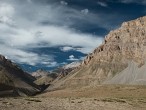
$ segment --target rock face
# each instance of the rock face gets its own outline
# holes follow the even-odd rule
[[[17,65],[13,63],[9,60],[7,60],[4,56],[0,55],[0,96],[16,96],[21,95],[19,96],[29,95],[33,95],[39,92],[40,92],[41,88],[32,82],[36,79],[30,75],[29,74],[22,71]]]
[[[110,32],[105,38],[104,42],[90,54],[88,55],[82,63],[80,68],[75,72],[71,72],[62,82],[62,86],[65,87],[71,86],[70,87],[76,86],[80,87],[81,86],[95,85],[102,84],[105,80],[113,78],[115,75],[123,70],[128,66],[128,62],[132,60],[138,64],[138,66],[142,66],[144,63],[146,59],[146,17],[142,17],[128,22],[124,22],[120,28]]]

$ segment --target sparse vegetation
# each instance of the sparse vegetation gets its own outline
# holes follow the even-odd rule
[[[101,99],[101,101],[106,102],[116,102],[125,103],[127,102],[123,99],[115,98],[104,98],[106,99]]]
[[[25,100],[33,102],[42,102],[42,101],[35,98],[25,98]]]

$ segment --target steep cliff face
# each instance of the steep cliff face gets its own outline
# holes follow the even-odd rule
[[[128,61],[132,60],[137,63],[138,63],[139,67],[143,65],[146,59],[146,17],[142,17],[128,22],[124,22],[120,28],[116,30],[110,32],[105,38],[102,44],[97,48],[92,52],[94,53],[89,54],[82,63],[80,69],[76,72],[71,73],[71,75],[67,76],[63,83],[61,84],[64,86],[71,86],[69,87],[76,86],[80,86],[95,85],[103,83],[104,81],[113,77],[118,73],[125,69],[128,65]]]
[[[119,61],[123,63],[128,60],[131,59],[132,59],[140,64],[142,63],[143,65],[146,55],[145,50],[146,52],[146,17],[142,17],[135,20],[127,22],[124,22],[120,28],[116,30],[112,31],[106,36],[104,41],[103,44],[96,49],[95,48],[94,52],[87,56],[87,58],[83,61],[82,65],[86,65],[90,63],[90,61],[95,60],[96,58],[96,62],[101,62],[108,61],[112,62]]]

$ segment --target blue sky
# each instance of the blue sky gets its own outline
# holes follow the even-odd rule
[[[70,63],[74,61],[78,61],[83,60],[85,56],[91,52],[98,46],[103,42],[104,36],[110,32],[110,31],[120,27],[122,22],[132,20],[142,16],[145,16],[146,12],[146,0],[0,0],[0,53],[18,64],[26,71],[30,72],[35,71],[40,68],[47,70],[51,70],[59,66]]]

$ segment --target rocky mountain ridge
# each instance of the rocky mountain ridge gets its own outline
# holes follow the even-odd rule
[[[117,74],[123,70],[128,66],[128,62],[132,60],[137,63],[139,67],[143,65],[146,59],[146,16],[134,20],[126,22],[124,22],[121,27],[115,30],[110,32],[105,38],[102,44],[97,48],[90,54],[88,55],[82,63],[80,67],[77,71],[73,71],[60,82],[59,82],[60,87],[76,87],[91,86],[95,86],[99,84],[101,84],[105,81],[112,78]]]
[[[0,55],[0,96],[19,96],[34,95],[39,92],[42,91],[42,88],[34,83],[32,82],[36,80],[36,79],[29,74],[23,71],[22,69],[12,62],[4,57],[5,56]]]
[[[123,57],[119,60],[122,61],[122,63],[127,60],[132,59],[140,64],[142,63],[143,64],[146,56],[145,52],[146,48],[145,49],[146,43],[146,17],[142,17],[128,22],[124,22],[120,28],[110,32],[107,36],[105,36],[104,42],[99,47],[95,49],[93,53],[89,54],[86,58],[82,63],[82,65],[87,65],[92,59],[96,57],[99,61],[100,62],[102,62],[104,60],[111,61],[116,60],[113,58],[118,57],[116,56],[117,54],[119,56],[119,54]],[[115,52],[120,52],[118,53],[116,53]],[[114,52],[116,54],[115,56]],[[134,49],[136,50],[133,50]],[[103,59],[100,59],[101,58]],[[120,59],[117,59],[118,60]]]
[[[62,78],[66,76],[67,75],[69,75],[67,74],[74,70],[80,67],[81,63],[79,62],[73,62],[69,64],[67,64],[65,65],[49,72],[41,69],[36,71],[37,72],[33,72],[31,75],[37,79],[36,81],[35,79],[34,83],[36,83],[38,85],[43,85],[43,84],[47,85],[53,83],[54,80],[57,81]]]
[[[38,70],[35,72],[31,73],[32,76],[36,78],[38,78],[42,77],[47,76],[50,72],[45,71],[41,69],[39,70]]]

